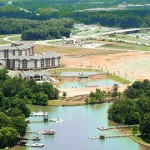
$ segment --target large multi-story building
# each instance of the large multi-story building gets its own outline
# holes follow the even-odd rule
[[[48,69],[53,68],[60,67],[60,63],[61,57],[59,54],[51,52],[49,52],[46,54],[35,54],[34,50],[34,46],[33,44],[28,42],[23,42],[22,41],[13,43],[9,46],[1,46],[0,49],[0,63],[8,69],[13,70],[33,70]]]

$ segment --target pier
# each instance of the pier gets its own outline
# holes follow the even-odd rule
[[[107,128],[103,127],[98,127],[96,128],[102,131],[115,129],[128,128],[135,126],[136,125],[128,125],[126,126],[117,126],[105,127]]]
[[[99,139],[112,138],[121,138],[128,137],[132,137],[132,135],[130,134],[126,134],[122,135],[99,135],[99,137],[95,136],[90,136],[87,138],[92,139]]]
[[[20,140],[32,140],[37,141],[41,140],[41,136],[36,136],[31,138],[29,137],[20,137]]]
[[[42,120],[25,120],[29,123],[35,123],[48,122],[63,122],[65,120],[61,119],[57,118],[58,119],[54,118],[51,119],[45,118]]]
[[[99,139],[112,138],[117,138],[130,137],[133,135],[129,134],[125,134],[123,135],[101,135],[100,134]]]

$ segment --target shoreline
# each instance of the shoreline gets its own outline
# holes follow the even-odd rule
[[[139,141],[134,138],[136,136],[132,136],[131,139],[135,142],[143,146],[150,148],[150,144],[144,143]]]
[[[139,141],[142,140],[139,136],[139,140],[138,139],[134,139],[138,136],[132,135],[130,138],[135,142],[142,146],[144,146],[150,148],[150,144],[145,142],[146,141],[141,142],[143,141]],[[120,132],[127,134],[127,133],[130,134],[132,134],[129,132],[133,131],[131,129],[123,131],[124,130],[118,129]]]

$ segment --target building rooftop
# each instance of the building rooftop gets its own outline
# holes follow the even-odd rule
[[[62,56],[58,54],[53,52],[49,52],[45,54],[36,54],[33,56],[13,56],[8,58],[10,59],[14,59],[25,60],[23,59],[27,60],[38,59],[53,58],[57,58]]]
[[[37,75],[40,76],[48,76],[51,74],[47,71],[42,72],[44,71],[23,71],[21,72],[20,73],[21,77],[25,78],[26,77],[31,77],[32,75],[32,77]]]
[[[12,45],[4,46],[0,46],[0,51],[5,50],[20,50],[27,49],[33,46],[33,44],[29,42],[25,42],[19,41],[11,44],[16,44],[17,46]]]

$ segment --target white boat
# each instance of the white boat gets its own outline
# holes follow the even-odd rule
[[[31,145],[33,146],[31,147],[43,147],[45,145],[41,143],[35,143]]]
[[[81,78],[88,78],[88,75],[86,73],[80,72],[82,73],[79,73],[78,77]]]
[[[40,112],[32,112],[31,111],[30,116],[47,116],[49,114],[46,112],[38,111]]]
[[[52,118],[51,121],[54,122],[63,122],[65,120],[58,118]]]
[[[34,143],[32,144],[25,144],[26,146],[37,147],[43,147],[45,145],[42,143]]]
[[[55,131],[51,129],[47,130],[42,131],[42,134],[47,135],[51,135],[55,134]]]
[[[92,139],[96,139],[98,137],[94,136],[90,136],[87,138]]]
[[[37,141],[41,140],[41,136],[34,136],[32,139],[36,141]]]

